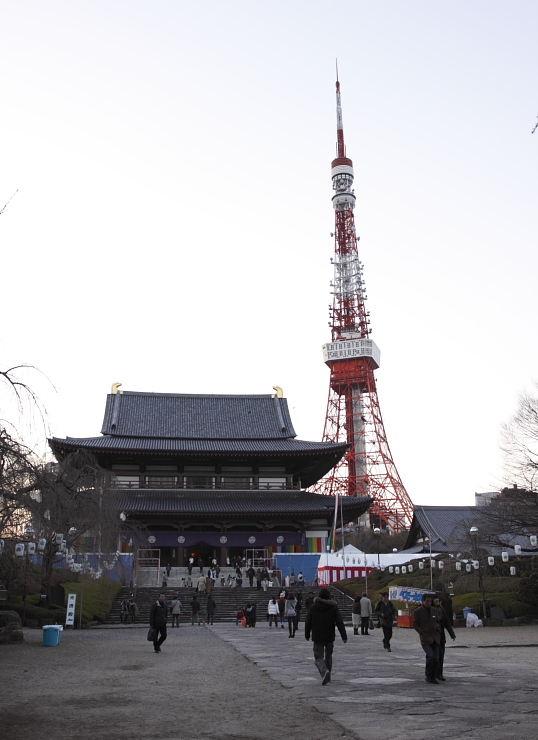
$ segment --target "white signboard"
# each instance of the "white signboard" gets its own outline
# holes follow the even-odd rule
[[[74,626],[75,614],[76,598],[76,594],[68,594],[68,600],[66,612],[66,616],[65,625],[68,626]]]

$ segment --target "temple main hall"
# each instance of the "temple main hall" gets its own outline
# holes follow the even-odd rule
[[[109,472],[109,486],[120,489],[117,512],[141,526],[141,540],[137,547],[160,550],[160,561],[175,566],[184,566],[190,557],[216,560],[221,564],[248,551],[261,552],[270,557],[277,552],[323,552],[334,521],[335,497],[311,493],[307,489],[328,473],[349,449],[348,443],[314,442],[296,439],[287,403],[279,387],[273,395],[196,395],[119,391],[115,383],[106,400],[101,436],[82,438],[53,438],[48,441],[58,460],[77,450],[91,451],[102,468]],[[338,506],[338,522],[349,523],[368,510],[371,501],[368,497],[342,496]]]

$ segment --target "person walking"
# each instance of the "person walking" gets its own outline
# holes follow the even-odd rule
[[[312,635],[314,658],[315,664],[322,678],[322,685],[326,685],[330,681],[333,663],[332,659],[335,639],[335,628],[337,628],[344,643],[347,643],[346,629],[336,602],[331,599],[330,591],[326,588],[322,588],[309,611],[305,623],[305,639],[308,641]]]
[[[388,596],[388,592],[381,592],[381,598],[375,608],[375,613],[378,617],[383,631],[383,646],[386,651],[391,652],[390,642],[392,637],[393,629],[393,622],[397,615],[397,610],[389,599]]]
[[[179,621],[181,610],[181,603],[179,599],[177,594],[175,594],[173,599],[170,603],[170,607],[172,620],[171,625],[172,628],[176,627],[179,628]]]
[[[305,608],[307,612],[308,612],[314,602],[314,594],[313,592],[309,592],[308,596],[305,601]]]
[[[446,590],[441,594],[440,603],[445,612],[448,619],[452,627],[453,624],[453,616],[454,618],[453,609],[453,605],[452,600],[448,592]]]
[[[261,569],[258,568],[256,571],[256,586],[257,590],[261,590],[262,584],[262,576]]]
[[[277,602],[274,597],[269,601],[268,607],[269,625],[270,629],[272,625],[273,620],[276,629],[278,627],[277,618],[279,614],[279,610]]]
[[[255,574],[255,569],[251,566],[250,566],[247,571],[247,575],[249,580],[249,584],[252,589],[253,586],[253,582]]]
[[[295,623],[296,613],[296,609],[295,609],[297,602],[295,598],[294,594],[289,594],[285,604],[285,616],[288,622],[289,638],[294,638],[296,629]]]
[[[153,603],[150,609],[150,615],[149,619],[150,627],[155,630],[155,634],[153,642],[155,653],[161,653],[161,646],[167,637],[167,607],[165,601],[165,596],[162,592],[155,603]]]
[[[359,632],[358,633],[361,617],[361,607],[360,603],[361,599],[361,596],[357,595],[354,599],[352,606],[352,620],[353,634],[358,636]]]
[[[213,625],[214,621],[214,614],[217,607],[216,602],[210,594],[207,598],[207,605],[206,607],[208,620],[208,624]]]
[[[190,603],[191,611],[191,626],[194,626],[194,620],[196,617],[198,626],[199,626],[200,622],[200,602],[198,601],[197,594],[195,593]]]
[[[168,563],[166,567],[166,570],[168,578],[170,577],[171,571],[171,565]]]
[[[262,571],[262,587],[264,592],[266,592],[268,587],[269,581],[269,574],[267,568],[264,567]]]
[[[302,592],[298,591],[296,595],[296,607],[295,605],[296,616],[294,622],[294,634],[298,630],[298,626],[300,621],[301,613],[303,607],[302,602]]]
[[[188,575],[191,576],[194,563],[194,558],[191,556],[188,561],[188,567],[187,565],[188,571]]]
[[[367,592],[363,592],[360,601],[361,630],[361,635],[369,635],[369,623],[372,616],[372,605],[371,601],[368,597]]]
[[[280,596],[277,602],[278,606],[281,626],[282,629],[284,629],[285,615],[285,606],[286,602],[285,593],[281,592]]]
[[[201,593],[205,593],[206,587],[206,577],[201,573],[197,581],[197,590],[201,595]]]
[[[139,613],[139,611],[138,607],[136,603],[133,599],[129,599],[129,615],[130,621],[131,623],[135,623]]]
[[[166,570],[164,570],[162,576],[162,588],[167,588],[168,580],[168,575]]]
[[[204,563],[202,558],[201,555],[198,559],[198,565],[200,574],[202,574],[203,573]]]
[[[435,596],[432,601],[433,606],[440,610],[441,614],[440,620],[441,634],[441,639],[439,647],[439,664],[436,677],[438,681],[445,681],[446,679],[443,673],[446,644],[446,635],[445,630],[448,632],[453,641],[457,638],[452,626],[452,613],[450,619],[442,604],[442,600],[437,596]]]
[[[413,626],[419,635],[421,645],[426,655],[426,664],[425,668],[426,678],[426,682],[434,684],[439,684],[437,677],[439,666],[439,653],[441,638],[441,614],[440,610],[432,605],[432,594],[423,594],[422,599],[422,605],[415,610],[413,616]]]
[[[127,624],[128,623],[129,611],[129,599],[125,598],[121,603],[120,612],[120,623],[123,623],[125,618],[125,623]]]

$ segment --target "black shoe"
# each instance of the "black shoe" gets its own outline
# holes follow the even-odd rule
[[[330,672],[327,670],[324,674],[322,681],[322,685],[325,685],[330,682],[331,679]]]
[[[388,652],[391,652],[391,649],[389,645],[387,648],[386,648]]]
[[[155,652],[157,653],[161,653],[161,649],[159,648],[155,648]]]
[[[442,675],[438,675],[440,676],[437,676],[437,680],[440,681],[446,681],[446,677],[445,679]]]
[[[439,684],[438,680],[435,678],[430,678],[428,677],[424,680],[426,680],[426,682],[433,684]]]
[[[294,635],[290,634],[289,633],[288,638],[292,638],[293,636]]]

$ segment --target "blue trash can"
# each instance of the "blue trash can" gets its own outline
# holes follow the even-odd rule
[[[466,620],[469,614],[470,612],[471,614],[472,609],[468,607],[467,607],[463,609],[463,614],[464,620]]]
[[[43,633],[43,646],[54,646],[59,645],[60,639],[61,625],[46,625],[42,627]]]

